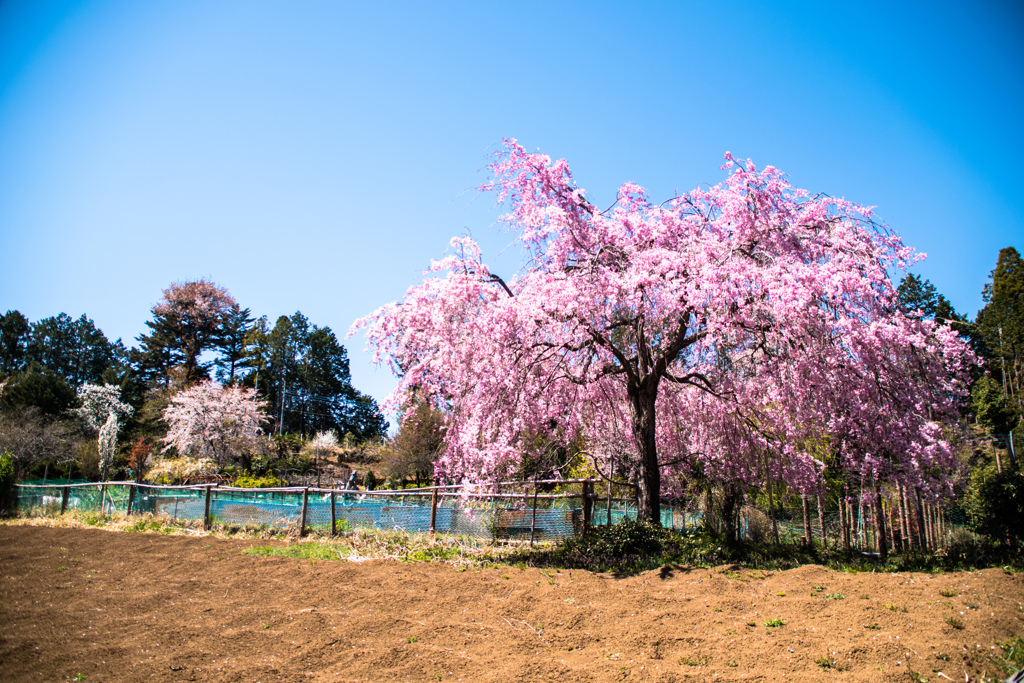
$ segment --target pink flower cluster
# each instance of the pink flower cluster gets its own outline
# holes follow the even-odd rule
[[[876,481],[897,481],[940,495],[956,462],[941,426],[954,418],[974,356],[951,329],[900,314],[888,273],[916,258],[864,205],[792,188],[781,172],[726,157],[727,179],[656,205],[635,183],[623,184],[611,209],[599,210],[575,184],[566,161],[528,152],[508,139],[485,188],[510,208],[504,219],[517,234],[525,256],[523,269],[507,281],[490,272],[472,239],[455,238],[451,255],[432,265],[432,273],[400,302],[388,304],[352,326],[365,329],[377,362],[389,364],[401,380],[388,405],[395,408],[409,391],[428,397],[447,413],[446,451],[438,464],[439,474],[469,484],[489,483],[508,475],[537,438],[583,445],[603,472],[611,463],[637,480],[642,500],[677,490],[697,468],[714,481],[756,484],[771,478],[807,494],[820,489],[825,466]]]

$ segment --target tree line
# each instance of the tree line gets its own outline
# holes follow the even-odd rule
[[[163,452],[183,456],[209,452],[210,438],[191,449],[175,428],[174,418],[186,398],[235,406],[236,412],[214,448],[221,466],[233,461],[249,465],[255,451],[267,451],[254,438],[275,436],[300,441],[328,431],[355,440],[381,438],[388,427],[375,401],[352,386],[347,351],[329,327],[313,324],[300,312],[271,321],[266,316],[255,318],[224,288],[205,280],[171,284],[163,293],[135,346],[126,347],[120,339],[112,341],[85,314],[76,320],[64,313],[32,322],[16,309],[0,315],[0,452],[10,452],[19,476],[52,471],[93,476],[140,475],[139,455]],[[230,432],[243,422],[249,426],[245,432]]]

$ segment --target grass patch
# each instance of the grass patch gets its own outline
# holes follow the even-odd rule
[[[956,617],[950,616],[945,617],[945,621],[948,625],[957,630],[961,630],[965,628],[965,623],[960,619]]]

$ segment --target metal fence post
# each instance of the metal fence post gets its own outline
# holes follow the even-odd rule
[[[211,498],[212,486],[207,484],[205,493],[204,518],[203,526],[204,530],[209,530],[211,525],[211,517],[210,513],[211,507]]]
[[[69,497],[69,486],[63,486],[62,489],[62,493],[61,514],[63,515],[66,511],[68,503]]]
[[[303,491],[302,504],[300,518],[300,523],[299,536],[301,537],[305,535],[305,531],[308,505],[308,494],[309,490],[307,486]]]

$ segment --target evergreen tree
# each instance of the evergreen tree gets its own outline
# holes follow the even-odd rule
[[[333,429],[341,433],[350,432],[361,438],[382,435],[388,428],[375,402],[352,387],[347,351],[330,328],[312,325],[300,311],[290,316],[281,316],[271,330],[265,317],[258,319],[247,335],[244,366],[250,370],[244,381],[247,386],[255,386],[261,395],[267,398],[272,409],[271,417],[274,430],[283,433],[308,434]]]
[[[0,379],[7,377],[22,369],[26,362],[26,348],[30,330],[28,319],[17,310],[10,310],[0,318]]]
[[[32,324],[26,351],[28,361],[49,369],[63,377],[71,387],[76,387],[87,382],[100,382],[106,369],[118,364],[125,352],[120,340],[112,344],[85,314],[75,321],[65,313],[42,319]]]
[[[1021,395],[1021,365],[1024,360],[1024,261],[1014,247],[1007,247],[1000,251],[996,267],[991,273],[983,291],[985,306],[977,315],[976,324],[982,343],[982,352],[986,359],[989,372],[1001,387],[1005,410],[1011,417],[1009,427],[1015,429],[1024,410],[1024,400]]]
[[[219,333],[214,344],[219,353],[216,363],[216,376],[219,381],[226,384],[233,384],[241,364],[245,357],[246,343],[246,337],[252,326],[253,320],[249,307],[242,309],[236,302],[223,317]]]
[[[897,291],[898,299],[898,304],[905,314],[913,317],[934,318],[938,299],[936,287],[929,281],[914,274],[907,274],[900,283]]]

